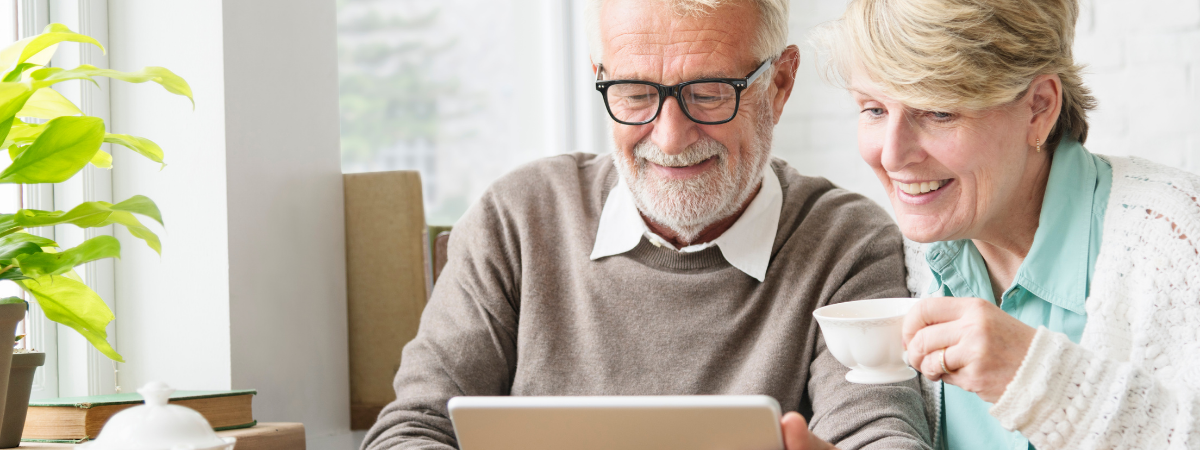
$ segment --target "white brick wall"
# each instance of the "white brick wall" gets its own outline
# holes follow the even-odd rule
[[[1097,154],[1137,155],[1154,161],[1200,173],[1200,0],[1082,0],[1075,47],[1076,60],[1087,65],[1084,78],[1100,103],[1090,118],[1091,129],[1086,147]],[[775,154],[789,161],[803,173],[827,177],[841,186],[862,193],[884,205],[889,205],[876,178],[857,154],[856,136],[857,111],[846,92],[827,86],[817,75],[811,50],[801,44],[804,54],[795,91],[776,130]],[[792,0],[790,28],[792,42],[804,44],[806,34],[814,25],[840,17],[845,0]]]
[[[1196,108],[1200,86],[1200,0],[1085,0],[1083,5],[1076,45],[1077,58],[1088,66],[1085,81],[1092,87],[1100,105],[1092,115],[1093,128],[1087,146],[1092,152],[1119,155],[1135,155],[1200,173],[1200,109]]]

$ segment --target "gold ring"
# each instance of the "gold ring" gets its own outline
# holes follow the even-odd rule
[[[940,361],[941,369],[942,370],[944,374],[948,374],[952,373],[947,369],[945,358],[946,350],[946,348],[942,348],[944,349],[941,349],[940,357]]]

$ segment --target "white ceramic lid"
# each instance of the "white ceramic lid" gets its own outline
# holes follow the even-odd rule
[[[217,436],[206,419],[202,415],[187,407],[168,404],[170,396],[175,390],[161,382],[151,382],[137,391],[145,400],[145,404],[126,409],[111,417],[102,429],[96,440],[79,445],[76,449],[97,450],[231,450],[236,439],[232,437],[222,438]]]

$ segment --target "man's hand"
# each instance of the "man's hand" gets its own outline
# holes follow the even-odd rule
[[[809,432],[805,419],[799,414],[795,412],[789,412],[782,417],[781,422],[782,433],[785,446],[785,450],[837,450],[834,446],[822,440]]]
[[[910,364],[932,381],[941,380],[977,394],[984,401],[995,403],[1000,398],[1020,367],[1036,333],[1035,329],[1021,322],[988,301],[976,298],[941,297],[923,299],[908,312],[903,327],[903,336]]]

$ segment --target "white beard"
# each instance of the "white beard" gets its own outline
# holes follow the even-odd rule
[[[704,137],[677,155],[667,155],[648,139],[635,146],[633,159],[619,150],[613,152],[615,165],[619,174],[631,190],[639,211],[658,224],[675,232],[682,243],[693,243],[707,227],[739,212],[749,197],[757,191],[765,168],[769,162],[773,127],[768,103],[764,102],[760,109],[754,139],[737,166],[730,166],[728,148],[710,137]],[[710,158],[714,158],[713,167],[693,178],[682,180],[656,178],[648,163],[674,167],[691,166]]]

